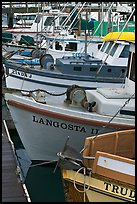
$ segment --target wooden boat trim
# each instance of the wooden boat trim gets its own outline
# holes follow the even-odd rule
[[[133,159],[135,158],[135,129],[132,129],[128,130],[124,130],[108,133],[102,134],[97,136],[87,137],[85,140],[85,145],[83,145],[88,147],[83,151],[83,156],[91,156],[91,157],[95,156],[96,151],[98,150],[103,152],[110,153],[117,155],[122,156]],[[87,166],[90,168],[93,168],[89,166]],[[124,147],[123,145],[124,143]],[[122,144],[122,148],[121,146]]]
[[[131,159],[135,159],[135,129],[131,129],[129,130],[124,130],[108,133],[102,134],[97,136],[87,137],[85,140],[84,148],[85,147],[86,147],[84,151],[83,152],[83,156],[86,157],[95,157],[96,152],[99,151],[108,153]],[[94,162],[93,160],[85,159],[84,160],[84,165],[88,168],[93,168],[93,164]]]
[[[111,179],[114,179],[115,177],[115,180],[126,183],[133,185],[135,185],[135,177],[134,172],[131,171],[131,174],[129,175],[128,169],[124,169],[124,163],[125,163],[133,168],[131,170],[134,168],[135,168],[135,160],[128,159],[128,158],[115,155],[104,152],[97,151],[95,157],[95,159],[93,165],[93,173],[94,173],[107,177]],[[123,169],[115,169],[115,167],[116,165],[118,168],[118,164],[120,166],[121,163],[121,166],[123,162]],[[111,163],[113,159],[113,161],[114,162],[115,160],[115,166]]]

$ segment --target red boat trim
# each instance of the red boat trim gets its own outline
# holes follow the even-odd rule
[[[21,31],[18,29],[23,29],[23,27],[19,27],[21,28],[18,27],[16,28],[12,28],[14,29],[8,28],[2,30],[7,31],[9,31],[14,34],[27,34],[25,35],[30,34],[38,34],[36,33],[40,34],[42,32],[38,31],[40,32],[34,31],[25,31],[21,30]],[[27,29],[30,29],[28,26]]]
[[[51,111],[40,109],[41,108],[32,107],[29,105],[24,104],[13,100],[9,100],[6,102],[10,105],[23,109],[28,110],[28,111],[37,113],[48,116],[53,117],[60,119],[74,122],[78,122],[78,123],[91,125],[98,126],[102,126],[102,127],[106,125],[106,122],[100,122],[92,120],[84,119],[68,115],[67,116],[64,114],[56,113]],[[120,128],[127,129],[135,128],[136,127],[132,125],[118,124],[110,124],[106,127]]]

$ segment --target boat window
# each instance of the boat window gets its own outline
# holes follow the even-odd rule
[[[117,42],[112,49],[110,53],[110,54],[112,57],[115,53],[118,47],[118,46]]]
[[[41,15],[38,15],[35,20],[35,23],[39,23],[42,17]]]
[[[125,69],[121,69],[121,72],[122,74],[125,73],[126,70]]]
[[[93,67],[90,67],[90,71],[97,71],[97,68]]]
[[[101,48],[102,44],[103,43],[99,44],[98,45],[98,50]]]
[[[132,62],[131,66],[131,70],[130,79],[135,82],[135,53],[133,53]]]
[[[113,71],[109,68],[108,71],[109,72]]]
[[[81,71],[83,69],[80,67],[74,67],[74,71]]]
[[[55,44],[55,49],[58,50],[62,50],[63,49],[61,45],[60,45],[58,41],[56,41]]]
[[[133,53],[129,52],[128,64],[127,68],[128,67],[126,75],[128,78],[129,72],[130,67],[129,69],[130,65],[131,63],[131,67],[130,78],[129,76],[130,80],[131,80],[135,82],[135,53]],[[132,59],[132,63],[131,61]]]
[[[33,15],[34,14],[30,15],[32,14],[28,15],[18,15],[16,16],[16,20],[23,20],[21,19],[26,20],[34,20],[36,16],[35,14]]]
[[[54,17],[47,17],[44,23],[44,26],[48,26],[53,25],[54,21]]]
[[[129,54],[129,45],[125,45],[125,46],[121,53],[119,57],[122,58],[127,58]]]
[[[108,44],[108,42],[104,42],[106,43],[103,43],[101,49],[100,47],[100,51],[102,51],[103,52]]]
[[[27,19],[30,20],[34,20],[36,16],[37,15],[30,15],[32,16],[27,16]]]
[[[69,42],[70,43],[66,44],[65,49],[65,51],[77,51],[77,43]]]
[[[113,42],[110,42],[105,52],[107,54],[108,54],[113,44]]]

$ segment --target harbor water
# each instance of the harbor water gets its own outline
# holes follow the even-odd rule
[[[64,192],[60,168],[58,167],[54,173],[54,171],[56,164],[56,163],[47,164],[31,163],[27,157],[27,154],[24,148],[16,130],[10,130],[10,135],[15,147],[15,149],[17,161],[22,171],[22,179],[25,184],[29,194],[31,202],[64,202],[65,200]]]

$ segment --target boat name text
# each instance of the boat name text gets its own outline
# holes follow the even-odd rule
[[[13,72],[12,73],[17,75],[25,77],[32,78],[32,75],[25,72],[22,72],[17,70],[13,70]]]
[[[115,194],[125,196],[131,199],[135,199],[135,190],[131,189],[130,189],[123,187],[113,184],[106,182],[104,182],[105,187],[105,191],[106,190],[110,192],[115,193]]]
[[[56,128],[60,128],[65,130],[65,129],[69,130],[83,132],[81,133],[85,133],[87,134],[86,128],[84,126],[69,124],[67,124],[64,122],[53,121],[49,119],[45,118],[46,119],[40,118],[35,117],[37,116],[33,116],[32,121],[36,123],[38,123],[49,126]],[[91,128],[90,132],[87,133],[89,134],[97,134],[99,130],[94,128]]]

